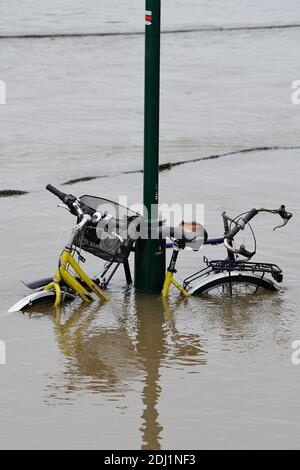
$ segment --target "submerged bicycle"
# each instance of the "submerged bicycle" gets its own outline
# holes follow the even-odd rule
[[[95,296],[104,301],[110,300],[105,290],[120,265],[123,265],[127,284],[131,285],[132,281],[128,260],[130,254],[134,249],[137,230],[143,219],[141,215],[108,199],[85,195],[77,198],[71,194],[65,194],[50,184],[45,188],[58,197],[77,220],[69,240],[59,258],[58,267],[53,277],[41,279],[24,285],[35,291],[22,299],[10,308],[9,312],[23,311],[39,304],[51,303],[57,308],[64,302],[79,297],[85,302],[90,303]],[[168,295],[172,284],[185,296],[203,294],[212,292],[226,294],[257,292],[259,288],[273,290],[277,288],[273,281],[282,282],[283,277],[282,270],[275,264],[249,262],[257,251],[249,252],[243,245],[236,249],[234,242],[235,236],[247,226],[251,227],[249,223],[259,212],[268,212],[280,215],[283,220],[282,226],[286,225],[293,215],[286,210],[284,205],[277,209],[253,209],[232,219],[224,212],[222,216],[224,223],[224,237],[209,239],[206,230],[196,222],[183,222],[180,226],[174,227],[163,226],[158,229],[161,239],[169,238],[173,241],[166,246],[173,249],[162,292],[165,299]],[[225,245],[227,252],[227,259],[209,261],[205,258],[206,267],[186,278],[181,286],[174,278],[179,251],[188,247],[197,251],[203,245]],[[82,250],[90,253],[106,261],[103,271],[91,279],[79,265],[85,261]],[[241,260],[240,255],[246,260]]]
[[[283,274],[281,268],[275,264],[259,262],[250,262],[256,253],[256,238],[250,222],[255,216],[262,212],[266,212],[279,215],[283,221],[282,225],[275,227],[273,231],[286,225],[292,217],[291,213],[286,211],[285,205],[281,205],[280,209],[254,208],[247,212],[241,214],[234,218],[230,218],[224,211],[222,215],[224,226],[224,236],[220,238],[208,239],[206,230],[204,234],[204,245],[219,245],[224,244],[228,256],[223,260],[209,260],[204,256],[206,267],[185,278],[182,285],[173,278],[176,271],[176,264],[179,252],[185,248],[188,243],[193,249],[193,242],[197,240],[196,230],[184,232],[182,237],[174,238],[171,246],[173,250],[165,280],[162,293],[163,297],[168,296],[171,285],[175,286],[184,296],[205,294],[218,295],[248,294],[255,293],[261,288],[267,290],[278,290],[274,282],[281,283],[283,279]],[[250,227],[255,243],[254,251],[248,251],[244,245],[236,248],[234,240],[236,235],[247,227]],[[194,231],[194,238],[191,237]]]
[[[139,223],[140,215],[123,206],[103,198],[85,195],[78,199],[71,194],[64,193],[51,185],[47,185],[46,189],[58,197],[77,220],[70,237],[59,258],[58,267],[53,277],[45,278],[26,284],[28,288],[35,291],[22,299],[10,308],[9,312],[14,312],[26,310],[38,304],[52,304],[57,307],[67,300],[73,300],[77,297],[88,303],[92,302],[95,296],[107,302],[109,298],[104,290],[121,264],[123,265],[127,284],[131,284],[131,275],[128,262],[128,257],[132,249],[135,240],[131,237],[123,238],[123,234],[127,234],[129,226],[135,226]],[[106,261],[103,271],[92,279],[80,266],[79,263],[84,263],[85,259],[81,253],[82,249]]]

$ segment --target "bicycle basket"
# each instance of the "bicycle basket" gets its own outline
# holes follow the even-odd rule
[[[128,258],[135,241],[135,235],[141,219],[141,215],[127,208],[107,199],[88,195],[84,195],[80,197],[80,201],[87,206],[97,211],[108,214],[105,220],[101,220],[97,225],[87,225],[84,229],[74,240],[74,245],[104,260],[122,263]],[[116,234],[121,237],[123,241],[116,237]]]

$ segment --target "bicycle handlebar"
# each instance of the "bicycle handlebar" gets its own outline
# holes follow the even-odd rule
[[[82,210],[82,205],[80,202],[74,195],[70,194],[66,194],[50,184],[49,183],[46,187],[47,190],[56,196],[68,207],[70,211],[73,215],[81,217],[85,211]]]
[[[254,256],[255,252],[250,252],[246,250],[244,245],[241,245],[239,249],[235,249],[230,242],[232,242],[235,236],[240,230],[244,230],[245,226],[260,212],[267,212],[277,214],[284,220],[283,224],[272,229],[275,230],[286,225],[292,217],[292,213],[286,211],[285,205],[281,205],[279,209],[272,209],[262,208],[258,209],[254,208],[238,219],[237,222],[233,222],[237,225],[227,233],[225,233],[224,240],[225,247],[230,251],[237,254],[240,254],[245,257],[250,259]],[[227,217],[225,212],[222,218],[233,221]]]
[[[238,219],[234,228],[229,231],[225,236],[228,240],[232,240],[237,233],[241,230],[244,230],[245,226],[260,212],[268,212],[281,215],[279,216],[284,220],[283,224],[279,226],[274,228],[275,231],[277,228],[285,226],[292,217],[292,213],[287,212],[285,206],[281,205],[279,209],[272,209],[262,208],[258,209],[254,208],[247,212],[246,215]],[[222,216],[226,216],[225,212]]]
[[[66,203],[69,195],[65,193],[64,193],[55,187],[50,184],[49,183],[46,187],[47,190],[59,198],[62,202]]]
[[[78,199],[74,195],[65,193],[61,191],[55,187],[50,184],[46,185],[46,189],[59,198],[69,209],[71,213],[81,219],[85,214],[89,215],[93,224],[99,223],[99,220],[103,219],[108,214],[95,210],[90,207],[85,205]]]

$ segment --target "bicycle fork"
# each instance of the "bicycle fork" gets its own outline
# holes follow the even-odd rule
[[[174,278],[174,273],[178,272],[177,271],[176,268],[176,264],[180,248],[178,245],[174,245],[173,250],[168,269],[166,275],[162,291],[162,297],[167,297],[170,289],[170,286],[173,285],[186,297],[190,295]]]
[[[60,257],[59,266],[55,274],[53,282],[47,285],[44,289],[46,291],[53,289],[55,290],[56,297],[54,306],[57,307],[61,305],[61,290],[60,283],[63,281],[78,295],[86,302],[88,303],[92,301],[90,294],[79,281],[72,276],[68,270],[68,266],[70,265],[83,283],[87,286],[100,298],[108,302],[109,298],[107,295],[81,268],[68,250],[64,250]]]

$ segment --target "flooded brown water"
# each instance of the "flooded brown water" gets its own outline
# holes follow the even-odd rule
[[[142,168],[143,66],[143,37],[108,37],[55,40],[6,40],[0,43],[1,79],[7,82],[7,104],[0,107],[1,129],[1,189],[21,189],[30,191],[25,197],[0,199],[1,227],[0,243],[1,265],[0,339],[6,342],[7,364],[0,367],[0,448],[100,448],[104,449],[255,448],[299,448],[300,426],[300,367],[292,364],[292,342],[300,338],[299,302],[299,150],[273,150],[234,155],[214,160],[185,165],[160,174],[161,202],[205,203],[205,224],[210,236],[222,235],[221,211],[235,215],[252,207],[285,205],[295,214],[290,224],[280,231],[271,232],[278,220],[271,215],[258,217],[253,224],[258,240],[257,260],[278,263],[286,275],[280,291],[237,299],[214,300],[194,298],[182,300],[174,290],[166,303],[158,296],[144,296],[125,286],[123,273],[119,271],[109,287],[111,302],[85,306],[76,301],[57,312],[47,309],[26,314],[6,314],[8,308],[28,291],[18,280],[28,281],[54,273],[59,252],[74,221],[70,215],[56,207],[56,200],[43,189],[48,182],[58,185],[71,178],[107,174],[111,177],[75,185],[70,189],[77,195],[88,193],[117,200],[120,195],[127,195],[129,204],[141,202],[142,174],[122,175],[118,173]],[[300,29],[262,32],[193,33],[163,37],[161,162],[176,161],[247,148],[299,146],[300,108],[291,104],[291,81],[299,79],[297,45],[300,38]],[[40,24],[43,30],[68,30],[62,15],[56,24],[51,12],[37,11],[31,5],[22,21],[21,13],[7,12],[8,31],[29,32]],[[224,23],[262,22],[264,8],[270,13],[269,22],[296,20],[291,0],[282,15],[279,4],[273,9],[268,1],[260,8],[245,0],[245,9],[224,17]],[[203,267],[202,257],[217,258],[225,254],[221,247],[210,247],[198,253],[184,252],[179,260],[177,277],[181,278]],[[203,24],[222,22],[211,2],[201,2],[206,15]],[[166,27],[195,25],[199,21],[190,14],[184,22],[178,13],[175,20]],[[102,269],[103,261],[88,257],[87,270],[94,274]],[[113,13],[101,19],[102,30],[112,30]],[[80,9],[75,1],[71,14],[76,29]],[[86,28],[95,29],[94,15],[84,16]],[[128,25],[138,28],[138,24],[125,16],[124,31]]]

